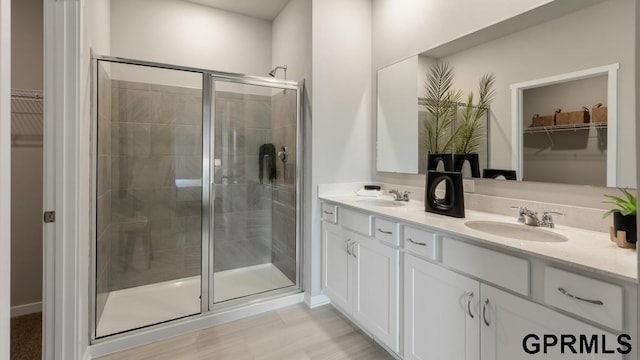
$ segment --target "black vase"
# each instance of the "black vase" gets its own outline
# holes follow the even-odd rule
[[[460,218],[465,218],[464,197],[462,173],[457,172],[448,172],[428,171],[426,176],[425,193],[425,211],[438,214]],[[438,187],[443,181],[445,185],[445,193],[443,198],[438,198],[436,191]]]
[[[465,162],[468,162],[470,166],[471,172],[472,177],[476,178],[480,178],[479,155],[476,153],[472,153],[468,154],[453,154],[453,171],[457,172],[461,172]]]
[[[439,163],[442,162],[444,167],[444,171],[453,171],[453,160],[451,154],[427,154],[427,163],[426,170],[428,171],[433,170],[431,171],[436,171]]]
[[[630,243],[636,243],[637,239],[637,234],[636,215],[629,215],[625,216],[618,212],[614,212],[613,215],[614,216],[613,223],[614,233],[616,236],[618,231],[622,231],[626,232],[626,241]]]

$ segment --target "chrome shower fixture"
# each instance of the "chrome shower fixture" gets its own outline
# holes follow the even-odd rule
[[[269,74],[271,77],[275,77],[275,75],[278,69],[283,69],[284,71],[284,78],[286,81],[286,77],[287,65],[283,65],[281,66],[277,66],[269,72]]]

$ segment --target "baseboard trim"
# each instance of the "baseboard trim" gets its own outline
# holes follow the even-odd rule
[[[11,308],[11,317],[16,317],[24,315],[42,312],[42,302],[35,302],[37,303],[33,303],[13,306]]]
[[[321,295],[312,296],[308,298],[305,297],[305,302],[307,306],[311,309],[328,304],[331,302],[329,298],[325,295],[323,294],[319,294]]]

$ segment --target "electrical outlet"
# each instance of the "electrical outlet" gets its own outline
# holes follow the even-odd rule
[[[463,186],[464,192],[469,193],[474,193],[475,191],[475,181],[471,179],[464,179],[463,182]]]

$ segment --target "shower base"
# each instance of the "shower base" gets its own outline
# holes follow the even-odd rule
[[[97,331],[97,336],[101,337],[191,315],[200,313],[200,295],[201,279],[199,275],[191,277],[115,291],[109,293],[102,315],[98,322]],[[294,285],[279,269],[272,264],[264,264],[214,273],[214,303],[225,301]]]

